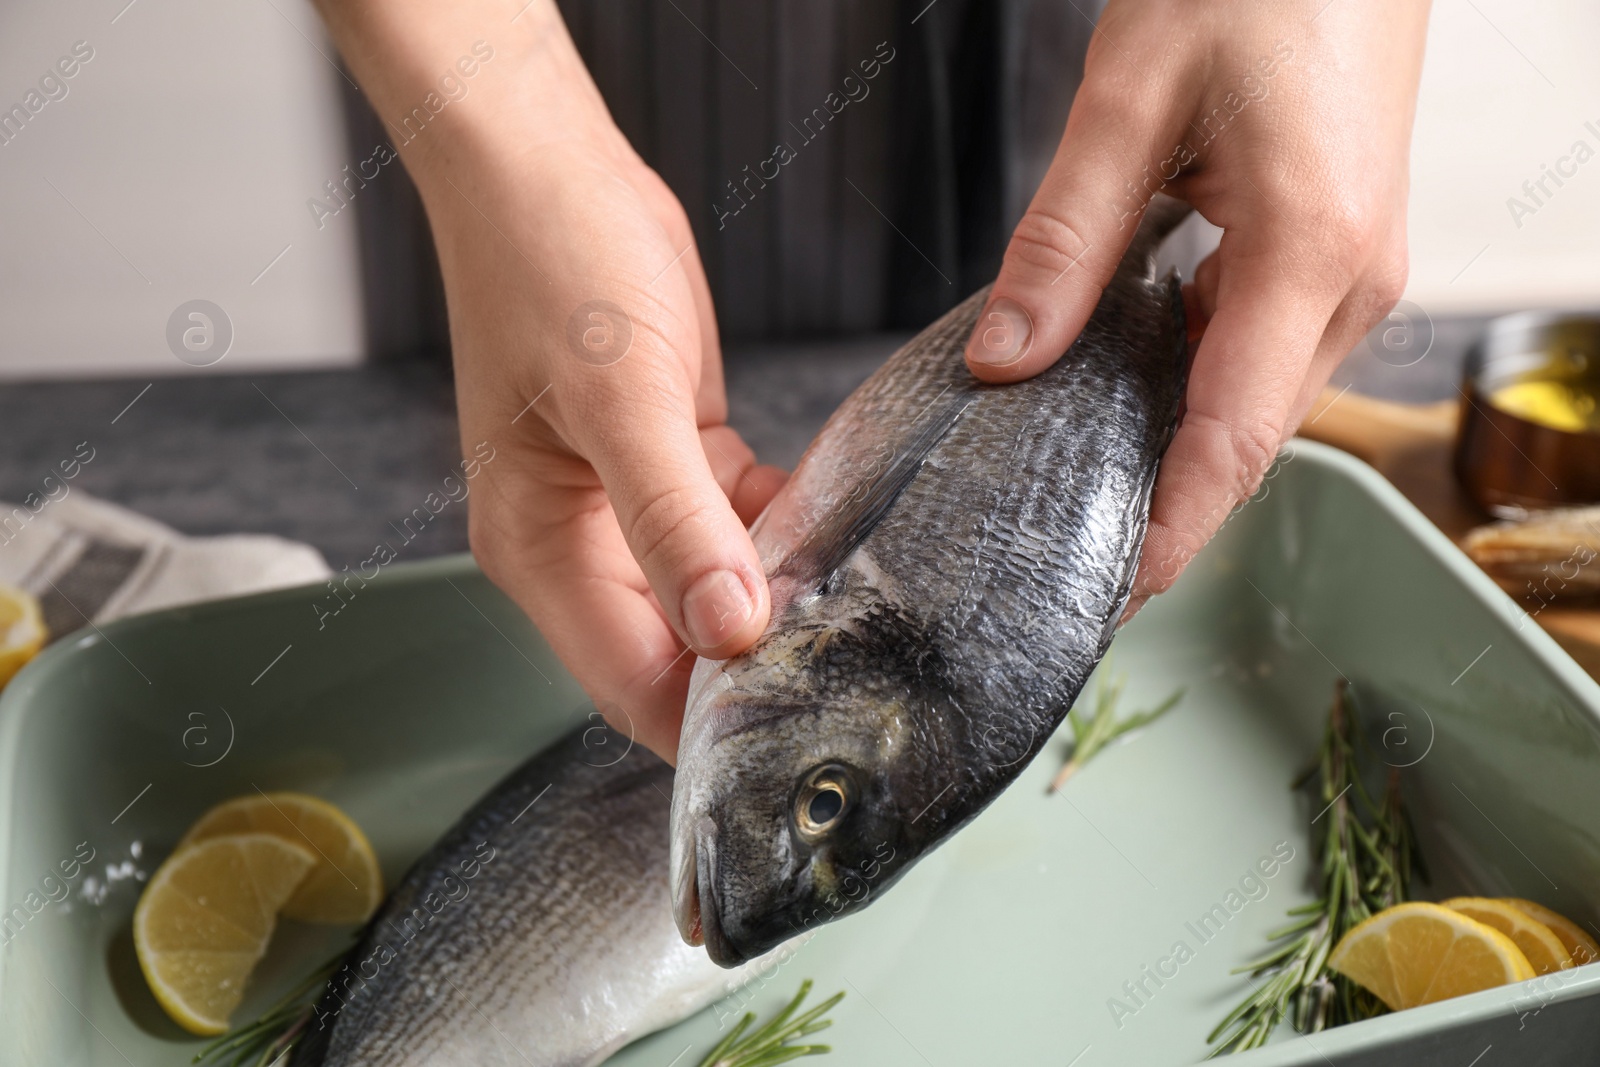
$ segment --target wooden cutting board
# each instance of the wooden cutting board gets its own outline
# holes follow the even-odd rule
[[[1460,406],[1455,400],[1420,406],[1385,401],[1331,388],[1325,389],[1303,421],[1299,435],[1345,450],[1378,470],[1459,546],[1467,532],[1489,520],[1458,486],[1450,466]],[[1535,618],[1590,674],[1600,680],[1600,607],[1589,601],[1574,605],[1557,603],[1538,612]],[[1507,590],[1531,612],[1537,608],[1538,600]]]

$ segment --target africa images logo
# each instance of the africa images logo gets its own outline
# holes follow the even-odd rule
[[[220,306],[208,300],[198,299],[188,301],[173,310],[166,324],[166,339],[170,351],[183,362],[195,367],[207,367],[219,362],[230,351],[234,335],[231,319]]]

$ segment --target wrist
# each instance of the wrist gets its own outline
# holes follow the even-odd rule
[[[514,17],[500,9],[490,15],[477,4],[436,6],[423,0],[318,0],[331,31],[432,213],[455,197],[450,185],[496,183],[503,178],[521,185],[552,168],[555,159],[573,152],[622,158],[632,154],[576,50],[553,0],[532,0]]]

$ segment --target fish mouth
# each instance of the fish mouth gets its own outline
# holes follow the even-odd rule
[[[723,931],[717,899],[716,864],[716,825],[710,818],[701,818],[697,824],[693,839],[693,849],[682,857],[675,882],[674,917],[683,940],[693,946],[704,945],[711,960],[724,968],[733,968],[747,961],[747,956],[733,944]]]
[[[700,832],[690,834],[689,847],[680,851],[674,846],[676,854],[673,882],[673,911],[675,923],[684,942],[696,948],[704,943],[698,873]],[[710,820],[700,819],[702,826]]]

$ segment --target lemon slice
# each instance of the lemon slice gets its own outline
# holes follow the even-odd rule
[[[1528,913],[1509,902],[1486,898],[1459,897],[1444,901],[1443,906],[1462,913],[1503,933],[1514,941],[1538,975],[1572,967],[1572,959],[1563,944],[1548,926],[1532,918]]]
[[[1519,898],[1498,898],[1502,902],[1518,908],[1533,919],[1549,928],[1565,947],[1574,965],[1580,966],[1600,960],[1600,944],[1578,925],[1560,914],[1534,902]]]
[[[1388,908],[1357,925],[1342,938],[1330,956],[1327,965],[1376,994],[1389,1008],[1397,1010],[1435,1002],[1536,976],[1533,968],[1516,944],[1502,932],[1447,907],[1429,903],[1404,903]]]
[[[178,847],[226,834],[267,833],[288,840],[312,852],[318,863],[283,908],[284,916],[302,921],[329,924],[361,923],[368,919],[384,898],[381,872],[372,846],[357,824],[335,805],[310,795],[292,792],[271,792],[238,797],[210,809],[188,831]]]
[[[161,1006],[184,1030],[203,1035],[220,1035],[228,1030],[228,1019],[242,999],[247,980],[271,938],[278,911],[317,863],[311,851],[269,834],[244,834],[211,839],[176,851],[155,873],[141,896],[134,915],[133,934],[136,953],[147,982]]]
[[[4,687],[17,672],[40,651],[48,636],[38,601],[27,592],[7,586],[0,586],[0,688]]]

